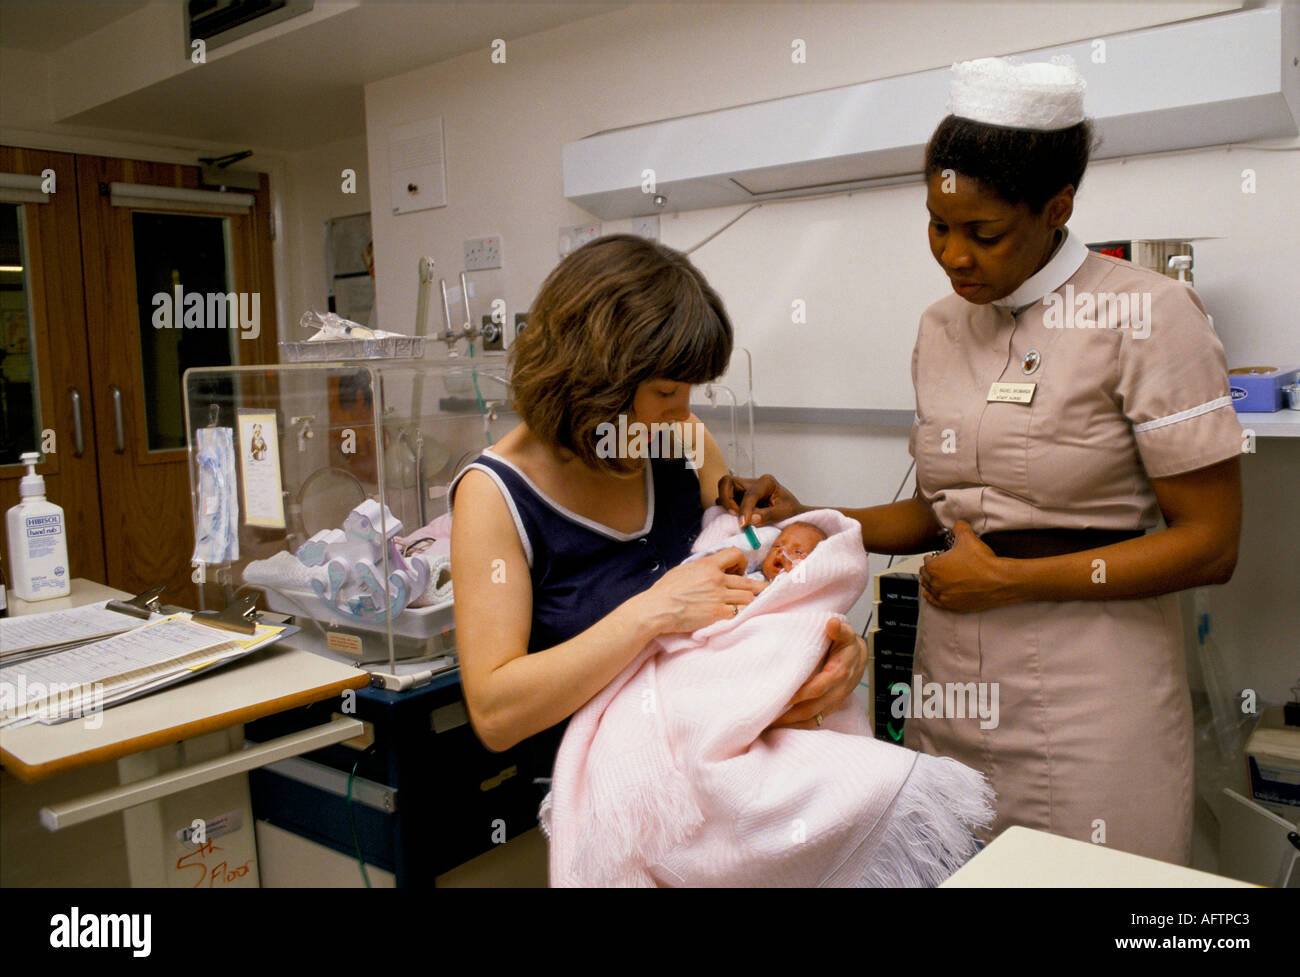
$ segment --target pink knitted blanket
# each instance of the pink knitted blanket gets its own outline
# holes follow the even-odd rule
[[[619,676],[572,717],[558,756],[542,824],[549,832],[552,886],[659,885],[719,886],[935,884],[970,853],[970,827],[988,815],[987,790],[978,774],[952,761],[930,759],[922,801],[914,789],[906,804],[896,805],[918,755],[872,738],[862,704],[852,700],[813,730],[767,729],[825,657],[827,620],[853,607],[870,576],[857,523],[830,509],[799,516],[828,535],[796,571],[781,575],[739,615],[692,633],[663,636],[650,644]],[[706,551],[737,531],[738,519],[714,507],[692,551]],[[904,808],[925,823],[890,833],[891,818]],[[920,866],[891,864],[911,860],[908,849],[918,849]],[[951,808],[929,817],[928,808]]]

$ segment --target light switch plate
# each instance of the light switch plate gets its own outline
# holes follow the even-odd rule
[[[559,254],[561,259],[578,248],[601,235],[601,223],[590,223],[589,224],[575,225],[561,227],[559,231]]]
[[[501,240],[499,236],[495,236],[464,241],[464,268],[468,271],[502,268],[501,249]]]

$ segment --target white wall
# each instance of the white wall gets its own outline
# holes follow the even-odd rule
[[[591,132],[932,67],[960,58],[1035,48],[1202,14],[1234,4],[897,4],[674,7],[644,5],[507,43],[506,63],[492,63],[488,49],[367,86],[367,130],[375,199],[381,321],[400,325],[414,315],[417,256],[430,253],[450,282],[460,270],[463,239],[497,233],[504,240],[505,268],[475,275],[481,312],[491,298],[504,298],[510,310],[524,309],[557,256],[557,228],[591,218],[560,194],[560,147]],[[664,242],[688,250],[743,213],[739,221],[692,255],[728,303],[741,342],[755,352],[755,397],[762,405],[907,409],[912,403],[908,365],[918,312],[949,288],[925,247],[924,187],[918,183],[814,200],[769,202],[750,213],[739,207],[665,215],[660,229]],[[1232,364],[1297,357],[1287,338],[1292,309],[1284,287],[1300,231],[1278,217],[1298,157],[1293,154],[1238,148],[1095,164],[1084,182],[1073,226],[1086,240],[1173,234],[1220,238],[1198,244],[1197,284],[1225,327],[1224,338]],[[447,207],[393,216],[387,167],[389,129],[436,115],[443,117],[447,148]],[[823,365],[844,360],[873,363],[870,378]],[[790,63],[791,38],[807,42],[807,64]],[[1259,193],[1241,193],[1241,171],[1255,170]],[[807,324],[791,323],[791,302],[806,302]],[[613,220],[603,231],[627,230],[630,222]]]
[[[477,277],[480,287],[505,298],[512,310],[526,307],[541,280],[557,259],[557,228],[590,220],[590,215],[562,198],[560,146],[597,131],[940,66],[954,60],[1045,46],[1237,6],[1219,3],[1080,3],[1061,4],[877,3],[854,4],[702,5],[634,4],[622,11],[508,42],[505,63],[493,63],[487,49],[366,86],[367,135],[376,218],[381,321],[398,322],[415,309],[414,256],[429,254],[452,276],[462,267],[462,240],[487,234],[503,235],[505,266],[498,275]],[[864,222],[843,220],[858,206],[868,226],[877,201],[905,200],[919,189],[862,194],[834,210],[835,229],[820,225],[815,203],[772,205],[752,214],[726,236],[722,257],[714,244],[700,252],[701,262],[727,269],[725,251],[740,247],[781,255],[793,251],[782,231],[799,235],[801,267],[815,268],[819,250],[836,246],[849,226],[861,228]],[[389,129],[440,114],[445,119],[448,207],[407,215],[392,215],[387,169]],[[691,244],[729,220],[730,211],[688,214],[663,232],[668,244]],[[876,302],[900,288],[896,264],[863,270],[863,293]],[[905,329],[911,330],[925,298],[943,283],[927,266],[910,302]],[[794,37],[807,41],[807,64],[792,64],[789,55]],[[743,289],[725,297],[733,304],[743,302]],[[626,222],[606,222],[606,232],[626,227]],[[923,222],[917,222],[915,240],[923,241]],[[777,214],[770,232],[762,224]],[[759,278],[751,272],[746,290]],[[850,238],[846,250],[862,245]]]
[[[370,211],[370,190],[365,136],[358,135],[309,150],[289,155],[285,167],[288,186],[283,207],[285,233],[289,236],[287,272],[283,305],[287,310],[281,331],[282,339],[304,339],[308,335],[296,325],[302,313],[310,309],[326,312],[329,289],[325,267],[325,222],[331,218]],[[347,168],[356,172],[356,193],[344,193],[342,173]]]
[[[925,187],[919,183],[808,201],[771,202],[750,213],[691,256],[726,300],[743,342],[755,353],[756,393],[764,405],[857,408],[911,408],[910,358],[919,311],[950,290],[947,280],[930,255],[926,241]],[[1293,265],[1300,250],[1300,227],[1280,214],[1293,199],[1300,153],[1236,147],[1094,163],[1084,178],[1069,227],[1086,241],[1149,238],[1210,237],[1194,243],[1196,285],[1215,319],[1231,365],[1300,365],[1300,347],[1294,322]],[[735,207],[668,216],[660,223],[664,242],[688,250],[746,209]],[[833,360],[873,363],[869,382],[853,371],[824,369]],[[807,324],[791,324],[792,301],[806,302]],[[1256,192],[1242,192],[1244,170],[1253,170]]]
[[[449,280],[461,269],[463,239],[497,233],[504,239],[504,269],[476,276],[480,306],[503,296],[512,312],[524,309],[557,257],[557,228],[592,218],[561,196],[560,146],[598,131],[939,66],[957,60],[1037,48],[1235,8],[1239,3],[1078,3],[786,5],[685,6],[646,4],[507,43],[506,63],[494,64],[485,50],[366,86],[366,116],[382,320],[394,324],[414,318],[416,256],[429,253]],[[948,289],[927,253],[921,188],[914,184],[821,201],[774,204],[753,212],[693,256],[728,302],[741,342],[755,347],[757,403],[817,404],[823,375],[852,378],[860,407],[911,407],[906,357],[921,309]],[[1239,147],[1093,165],[1086,178],[1072,226],[1087,239],[1171,233],[1222,237],[1197,246],[1197,282],[1234,362],[1300,361],[1294,310],[1294,257],[1300,244],[1293,216],[1297,155]],[[1212,592],[1218,637],[1235,686],[1251,685],[1276,702],[1296,678],[1294,647],[1300,624],[1284,541],[1300,538],[1295,486],[1300,469],[1300,440],[1261,440],[1258,454],[1244,457],[1247,509],[1241,560],[1233,582]],[[767,424],[758,430],[758,468],[775,472],[805,501],[854,506],[889,501],[909,465],[904,431]],[[446,132],[448,207],[393,216],[387,172],[389,128],[441,114]],[[792,345],[847,327],[872,331],[880,340],[869,355],[846,358],[826,342],[823,373],[796,372],[792,386],[781,387],[780,368]],[[670,245],[687,248],[727,223],[739,207],[664,218],[661,237]],[[789,301],[806,293],[812,317],[800,336],[788,324]],[[840,253],[856,259],[853,281],[827,279],[821,269]],[[1241,169],[1256,169],[1259,193],[1241,194]],[[807,64],[790,63],[793,38],[806,40]],[[860,626],[866,619],[865,601],[850,616]],[[605,222],[605,233],[627,229],[627,222]]]

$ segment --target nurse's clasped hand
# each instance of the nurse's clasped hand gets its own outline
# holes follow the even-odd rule
[[[977,536],[966,521],[960,520],[954,525],[952,546],[948,551],[926,557],[919,575],[921,591],[927,601],[937,607],[960,613],[980,611],[1017,602],[1011,593],[1010,582],[1004,572],[1005,563]]]
[[[719,620],[737,616],[768,584],[764,581],[744,577],[747,561],[740,548],[730,547],[674,568],[666,573],[650,588],[630,600],[639,604],[641,612],[646,615],[654,632],[658,634],[695,631]]]

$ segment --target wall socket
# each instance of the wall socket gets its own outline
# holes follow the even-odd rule
[[[559,229],[559,256],[562,258],[578,248],[601,235],[601,224],[596,223],[566,226]]]
[[[502,268],[501,249],[501,238],[497,236],[464,241],[464,267],[466,271],[494,269]]]

